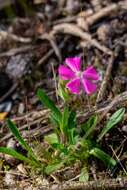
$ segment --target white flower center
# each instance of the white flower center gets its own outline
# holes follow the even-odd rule
[[[76,76],[81,78],[82,74],[81,70],[80,72],[79,70],[77,73],[76,71]]]

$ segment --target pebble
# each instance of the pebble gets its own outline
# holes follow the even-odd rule
[[[7,101],[0,104],[0,112],[5,112],[9,113],[11,110],[12,106],[12,102],[11,101]]]
[[[7,160],[7,163],[11,164],[9,165],[14,165],[18,163],[19,161],[13,157],[9,155],[5,154],[5,157],[4,155],[6,162]],[[12,138],[10,138],[7,143],[7,148],[10,148],[14,150],[16,149],[16,141]]]
[[[6,185],[11,186],[15,186],[15,182],[16,184],[15,179],[15,175],[11,174],[14,172],[15,174],[15,171],[11,170],[9,171],[5,174],[4,181]]]
[[[17,168],[19,172],[25,175],[27,175],[27,172],[23,164],[22,163],[18,165]]]
[[[127,125],[125,125],[122,127],[122,131],[126,133],[127,133]]]
[[[24,103],[20,103],[18,108],[18,112],[19,114],[23,114],[25,110],[25,106]]]
[[[106,42],[109,37],[110,31],[111,33],[110,26],[109,24],[102,24],[97,30],[98,39],[102,41],[102,42]]]
[[[31,55],[27,54],[28,55],[17,54],[19,55],[12,56],[9,60],[6,67],[6,70],[5,70],[8,75],[13,79],[18,79],[22,77],[22,76],[28,72],[28,67],[30,64],[31,59]]]

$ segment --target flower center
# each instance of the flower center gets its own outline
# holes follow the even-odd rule
[[[81,78],[82,74],[81,70],[80,72],[79,70],[77,73],[76,71],[76,76]]]

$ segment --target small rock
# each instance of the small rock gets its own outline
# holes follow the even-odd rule
[[[7,101],[0,104],[0,112],[8,112],[8,114],[11,110],[12,106],[12,102],[11,101]]]
[[[6,102],[4,102],[0,104],[0,121],[3,121],[11,110],[12,106],[12,102],[10,101]]]
[[[122,127],[122,131],[126,133],[127,133],[127,125],[125,125]]]
[[[19,164],[17,167],[18,171],[23,174],[26,175],[27,175],[27,173],[26,169],[25,169],[23,164]]]
[[[49,184],[48,180],[44,179],[46,178],[38,177],[36,180],[36,184],[37,186],[41,186],[42,188],[42,190],[45,190],[47,188],[45,187],[49,185]],[[35,189],[37,188],[36,186]]]
[[[10,165],[14,165],[18,163],[19,161],[13,157],[9,155],[5,154],[5,159]],[[16,141],[12,138],[11,137],[7,143],[7,148],[10,148],[14,150],[16,149]]]
[[[107,38],[109,37],[110,31],[110,25],[108,24],[104,24],[100,26],[97,31],[98,39],[102,41],[102,42],[106,42]]]
[[[28,73],[28,66],[30,66],[31,56],[32,55],[28,54],[26,55],[16,55],[11,57],[6,67],[6,72],[10,77],[14,79],[18,79],[22,77],[25,73],[26,74],[27,71]]]
[[[12,174],[13,171],[15,174],[15,171],[11,170],[9,171],[5,174],[4,181],[6,185],[11,186],[15,186],[16,182],[15,181],[15,175]]]
[[[19,114],[23,114],[23,113],[25,109],[24,103],[20,103],[18,108],[18,112]]]
[[[70,15],[71,14],[72,14],[76,12],[79,7],[79,1],[75,0],[68,0],[66,3],[66,9]]]

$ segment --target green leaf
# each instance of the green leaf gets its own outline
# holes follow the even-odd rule
[[[63,162],[59,162],[61,163],[49,164],[45,169],[45,173],[48,175],[59,169],[63,166]]]
[[[15,158],[30,164],[33,165],[37,166],[37,163],[33,161],[21,154],[14,150],[10,148],[2,147],[0,147],[0,153],[8,154],[9,155]]]
[[[73,128],[71,129],[69,129],[68,132],[69,144],[72,145],[76,143],[75,135],[76,137],[75,129]]]
[[[67,149],[64,145],[60,143],[55,143],[57,144],[53,144],[52,146],[55,150],[59,150],[60,152],[66,154],[64,155],[68,154],[68,150]]]
[[[68,126],[69,110],[69,108],[67,107],[65,107],[62,115],[62,121],[60,127],[61,132],[65,132],[63,133],[67,134]]]
[[[120,108],[122,109],[117,110],[110,118],[106,125],[102,130],[99,136],[98,135],[98,140],[96,141],[100,141],[107,132],[114,127],[117,123],[121,121],[123,117],[125,112],[125,108]]]
[[[105,165],[111,169],[118,163],[111,157],[109,156],[111,155],[109,155],[103,151],[98,148],[93,148],[89,153],[94,156],[98,158],[103,161]]]
[[[79,179],[79,181],[86,182],[88,182],[89,178],[88,168],[86,166],[82,168],[81,173]]]
[[[55,127],[59,128],[59,124],[60,126],[58,119],[57,121],[57,117],[55,117],[55,115],[53,113],[49,115],[51,116],[49,117],[50,121]]]
[[[44,137],[45,141],[47,141],[50,145],[59,143],[59,141],[57,135],[54,133],[51,134]]]
[[[29,148],[29,146],[24,140],[19,132],[19,131],[13,122],[9,119],[7,121],[8,126],[12,133],[17,139],[18,141],[27,151],[32,153],[32,150],[30,146]]]
[[[57,86],[59,86],[58,90],[58,94],[64,101],[65,102],[69,100],[70,99],[70,95],[68,93],[65,88],[65,84],[58,83],[60,84]]]
[[[14,136],[16,137],[18,141],[24,148],[25,149],[27,150],[31,158],[31,161],[33,159],[35,161],[39,164],[41,162],[38,161],[31,148],[24,140],[21,135],[18,129],[12,121],[8,119],[7,122],[9,128]]]
[[[68,127],[69,129],[76,128],[77,127],[76,118],[76,112],[75,111],[71,111],[68,119]]]
[[[82,131],[83,129],[85,133],[84,138],[85,139],[89,137],[90,137],[94,130],[96,126],[97,122],[97,116],[96,115],[91,117],[90,118],[86,123],[85,123],[81,125]]]
[[[55,105],[53,101],[49,99],[49,98],[46,94],[42,89],[38,89],[37,94],[37,95],[42,103],[43,104],[48,108],[50,109],[52,113],[56,116],[58,122],[59,121],[60,122],[62,118],[62,115],[60,111]]]
[[[69,115],[68,122],[68,126],[67,135],[69,142],[70,145],[72,145],[76,143],[78,139],[78,133],[76,129],[77,129],[76,126],[77,128],[76,117],[76,112],[75,111],[71,111]]]

